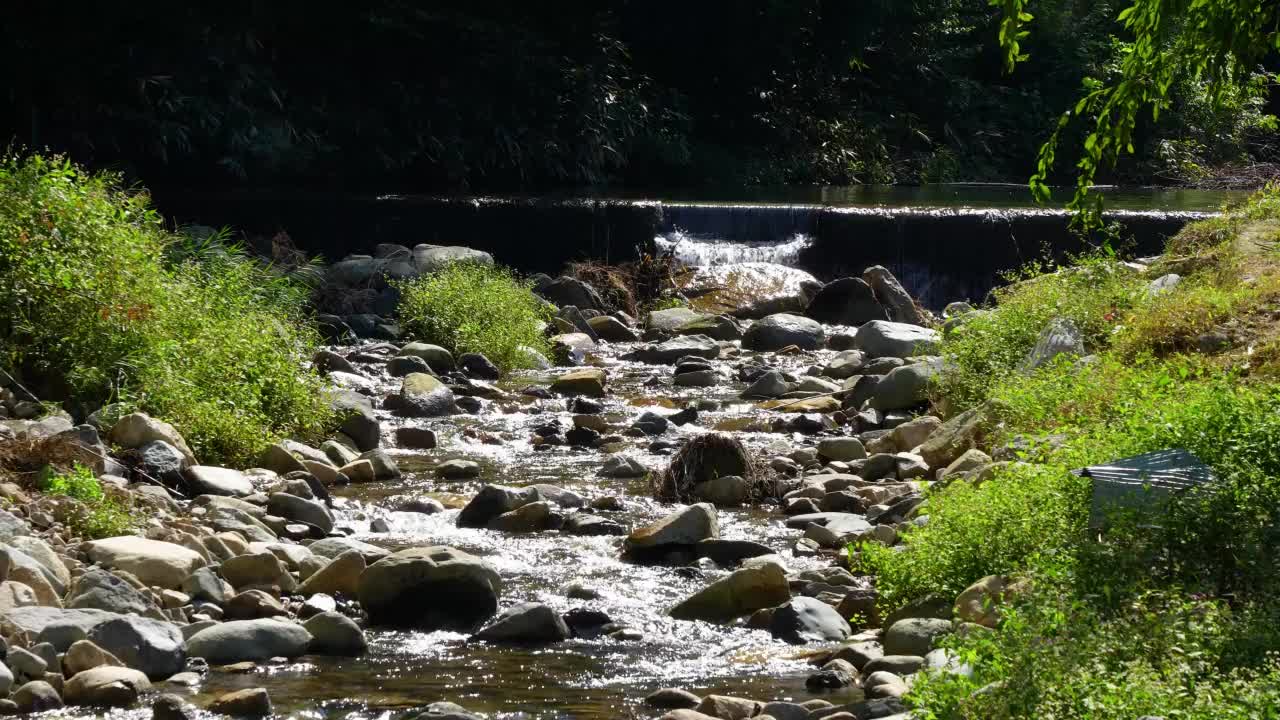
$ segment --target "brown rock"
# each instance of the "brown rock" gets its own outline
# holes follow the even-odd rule
[[[238,717],[263,717],[270,716],[273,712],[273,707],[267,690],[263,688],[249,688],[224,694],[213,701],[207,708],[211,712]]]

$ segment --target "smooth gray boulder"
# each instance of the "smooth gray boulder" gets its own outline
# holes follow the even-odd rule
[[[941,372],[942,362],[941,358],[932,358],[923,362],[914,363],[895,368],[882,378],[876,386],[868,403],[870,407],[883,411],[907,409],[927,401],[930,384]]]
[[[178,627],[169,622],[133,616],[120,616],[95,625],[88,633],[88,639],[123,662],[129,667],[141,671],[151,678],[166,678],[182,670],[185,665],[186,651],[182,634]]]
[[[287,565],[274,554],[268,551],[241,554],[222,562],[219,573],[236,589],[264,588],[274,587],[285,593],[296,590],[296,581],[291,574]]]
[[[952,621],[936,618],[908,618],[896,622],[887,629],[882,640],[885,655],[925,656],[932,650],[937,640],[953,631]]]
[[[66,704],[74,706],[115,707],[128,707],[134,704],[141,694],[151,689],[151,684],[145,674],[137,670],[122,667],[100,666],[77,673],[64,684],[62,696]]]
[[[3,661],[0,661],[0,697],[7,697],[14,683],[15,679],[13,674]]]
[[[718,516],[715,507],[708,503],[698,503],[680,509],[656,522],[633,531],[627,538],[624,546],[629,552],[649,550],[671,546],[691,546],[702,540],[719,537]]]
[[[190,656],[203,658],[212,664],[227,664],[245,661],[261,661],[276,657],[297,657],[307,653],[312,640],[311,634],[301,625],[278,619],[267,618],[261,619],[224,622],[199,631],[187,641],[187,650]]]
[[[791,314],[781,313],[766,317],[753,323],[743,336],[742,343],[743,348],[761,351],[775,351],[794,345],[803,350],[815,350],[821,348],[825,341],[825,331],[820,323],[810,318]]]
[[[460,512],[456,521],[458,527],[482,528],[487,526],[490,521],[499,516],[523,506],[544,499],[538,489],[534,487],[517,488],[500,485],[485,485]]]
[[[240,497],[248,496],[254,492],[253,484],[245,474],[235,469],[210,466],[190,466],[183,471],[183,476],[191,497],[202,495],[214,495]]]
[[[848,462],[865,458],[867,453],[861,440],[855,437],[838,437],[836,438],[825,438],[819,441],[817,448],[819,456],[831,460]]]
[[[607,305],[594,287],[587,283],[569,276],[561,276],[550,282],[536,288],[536,292],[559,307],[573,306],[581,310],[594,310],[602,312],[608,310]]]
[[[337,390],[330,394],[330,403],[341,422],[338,429],[355,443],[358,450],[362,452],[376,448],[380,442],[381,426],[374,414],[371,399],[357,392],[349,390]]]
[[[527,644],[559,642],[570,638],[569,629],[563,618],[555,611],[545,604],[528,602],[520,604],[503,611],[474,635],[472,639],[494,643],[506,643]]]
[[[687,356],[691,356],[707,359],[717,359],[720,354],[720,346],[715,340],[704,335],[682,335],[655,345],[648,345],[626,355],[625,359],[651,364],[673,364],[678,360]]]
[[[456,262],[465,262],[491,266],[495,263],[491,253],[463,246],[444,246],[429,244],[419,244],[412,249],[412,261],[417,270],[423,274],[431,274],[443,269]]]
[[[70,577],[64,573],[59,574],[36,558],[20,549],[0,542],[0,579],[14,580],[33,586],[38,583],[46,586],[43,592],[57,596],[62,595],[66,589],[65,579]],[[35,587],[38,597],[43,591]]]
[[[327,534],[333,530],[334,520],[326,507],[322,503],[300,497],[287,493],[273,493],[269,499],[267,508],[270,514],[310,524]]]
[[[65,593],[66,589],[71,583],[71,575],[64,561],[52,547],[42,539],[32,536],[9,537],[4,540],[5,544],[22,552],[37,562],[45,572],[43,573],[57,592]]]
[[[344,537],[330,537],[311,543],[308,547],[315,555],[335,559],[346,552],[354,550],[361,553],[367,563],[372,563],[391,554],[388,550],[362,541]]]
[[[788,601],[791,596],[785,572],[780,565],[769,561],[752,566],[741,568],[716,581],[682,601],[669,612],[673,618],[684,620],[702,620],[710,622],[728,622],[758,610],[777,606]]]
[[[841,641],[847,639],[851,631],[849,624],[834,608],[818,599],[809,597],[797,597],[774,611],[769,628],[774,637],[793,644],[802,644],[810,642]]]
[[[884,321],[872,321],[860,327],[854,341],[855,349],[862,350],[871,358],[893,357],[904,358],[920,355],[937,355],[940,343],[940,338],[937,332],[931,329],[909,324]]]
[[[822,369],[822,375],[839,380],[843,380],[858,374],[863,368],[866,363],[866,354],[858,350],[841,350]]]
[[[76,580],[64,605],[69,608],[92,608],[120,614],[131,614],[158,619],[165,619],[159,607],[153,599],[114,574],[99,568],[90,568]]]
[[[35,639],[37,643],[50,642],[59,652],[64,651],[77,640],[85,639],[90,629],[98,623],[117,616],[113,613],[92,609],[65,609],[41,606],[15,607],[0,615],[0,636],[13,636],[22,634]]]
[[[787,380],[781,372],[776,370],[768,370],[763,373],[742,392],[741,396],[745,398],[775,398],[780,397],[791,391],[793,384]]]
[[[653,311],[647,313],[644,324],[647,329],[673,333],[682,326],[710,317],[710,315],[692,310],[688,308],[679,307]]]
[[[639,340],[639,336],[630,328],[614,317],[607,315],[590,318],[587,322],[589,326],[601,339],[611,342],[635,342]]]
[[[364,633],[352,619],[337,612],[330,611],[319,613],[306,620],[302,625],[312,636],[310,653],[351,657],[364,654],[368,648]]]
[[[160,440],[156,440],[147,443],[133,450],[131,454],[134,459],[133,471],[159,483],[177,487],[183,482],[183,470],[188,466],[188,462],[179,449],[167,442]]]
[[[186,465],[195,465],[195,457],[185,440],[171,424],[151,417],[142,413],[131,413],[120,418],[113,424],[108,433],[108,439],[112,444],[125,449],[135,449],[140,448],[154,441],[162,441],[178,449],[184,458]]]
[[[224,604],[231,596],[226,583],[220,578],[212,568],[206,567],[197,570],[183,582],[182,591],[187,594],[192,601],[205,601],[220,605]]]
[[[31,528],[27,522],[4,509],[0,509],[0,537],[7,538],[31,534]]]
[[[24,684],[15,691],[11,699],[15,704],[20,714],[27,714],[63,708],[64,704],[58,691],[46,681],[40,680],[34,680]]]
[[[887,311],[889,321],[918,325],[924,325],[926,321],[925,315],[897,279],[887,268],[877,265],[865,269],[862,278],[872,289],[877,300]]]
[[[437,417],[455,414],[458,409],[453,391],[435,376],[422,373],[411,373],[403,378],[397,414],[407,417]]]
[[[204,557],[195,551],[177,544],[133,536],[118,536],[85,543],[91,561],[101,565],[131,573],[145,584],[176,589],[196,569],[206,564]]]
[[[1162,276],[1150,282],[1147,288],[1146,293],[1148,297],[1155,297],[1170,292],[1180,284],[1182,277],[1177,274],[1170,273]]]
[[[1020,372],[1030,373],[1063,354],[1078,357],[1086,354],[1082,334],[1073,321],[1065,318],[1057,318],[1048,323],[1039,335],[1035,345],[1020,365]]]
[[[824,285],[812,299],[805,310],[807,316],[822,323],[841,325],[858,326],[873,320],[890,320],[887,310],[877,299],[872,287],[861,278],[844,277]]]
[[[372,624],[433,630],[438,629],[473,630],[495,613],[502,582],[497,573],[486,561],[446,545],[402,550],[370,565],[359,578],[358,598]]]
[[[452,354],[446,349],[438,345],[418,342],[410,342],[403,346],[395,356],[399,358],[416,357],[426,362],[432,373],[443,373],[453,370],[455,366],[455,360]]]

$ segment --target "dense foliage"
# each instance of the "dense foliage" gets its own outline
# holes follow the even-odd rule
[[[0,164],[0,305],[6,309],[0,321],[0,364],[13,369],[45,398],[71,401],[87,411],[109,402],[123,402],[174,423],[204,462],[247,462],[276,437],[313,435],[324,427],[329,413],[319,376],[299,369],[310,358],[319,339],[302,314],[306,292],[288,277],[257,263],[215,238],[202,240],[167,233],[145,195],[122,189],[113,175],[89,174],[60,157],[7,157]]]
[[[1280,386],[1275,379],[1280,328],[1273,313],[1280,267],[1275,223],[1280,192],[1270,187],[1227,215],[1187,227],[1149,272],[1141,274],[1105,257],[1090,257],[1010,286],[996,306],[978,312],[943,339],[947,364],[938,399],[960,408],[982,406],[992,444],[1008,457],[975,477],[937,486],[925,501],[930,522],[905,534],[900,549],[864,544],[859,566],[874,573],[887,610],[931,594],[952,597],[987,574],[1020,577],[1024,590],[1005,611],[998,631],[958,634],[947,645],[974,669],[972,676],[936,673],[917,685],[910,699],[924,718],[1078,718],[1127,720],[1145,715],[1187,718],[1276,718],[1280,673],[1280,593]],[[1213,468],[1217,481],[1181,496],[1158,517],[1130,513],[1114,515],[1105,534],[1089,527],[1089,481],[1072,474],[1074,468],[1167,448],[1187,448]],[[1067,356],[1029,373],[1018,368],[1041,327],[1055,317],[1071,317],[1083,332],[1090,361]],[[1174,288],[1151,292],[1150,280],[1174,268],[1184,276]]]
[[[1001,10],[984,0],[673,2],[669,0],[546,3],[377,0],[373,3],[314,5],[253,0],[181,8],[146,0],[124,5],[95,5],[66,12],[54,3],[19,3],[0,27],[0,66],[8,102],[0,103],[0,137],[134,173],[151,184],[357,185],[422,189],[531,189],[612,183],[647,189],[703,183],[833,183],[986,180],[1023,181],[1058,113],[1076,100],[1083,79],[1127,77],[1135,56],[1146,52],[1140,28],[1116,22],[1124,1],[1036,0],[1033,32],[1020,40],[1024,67],[1009,75],[1000,42]],[[1197,75],[1162,88],[1167,107],[1160,120],[1131,128],[1138,161],[1119,167],[1119,179],[1194,178],[1217,164],[1245,159],[1267,128],[1263,85],[1247,82],[1251,67],[1243,63],[1224,87]],[[1187,49],[1175,44],[1157,47],[1163,58]]]
[[[534,294],[527,283],[518,280],[506,269],[475,263],[462,262],[451,264],[435,273],[402,283],[399,316],[404,329],[416,339],[440,345],[456,354],[472,352],[483,354],[502,371],[536,367],[536,352],[546,358],[551,351],[543,330],[550,315],[546,303]]]
[[[1276,119],[1257,113],[1260,84],[1268,81],[1259,75],[1260,65],[1280,48],[1280,4],[1272,0],[1131,0],[1116,17],[1124,29],[1122,49],[1113,65],[1083,79],[1084,94],[1059,120],[1056,129],[1040,150],[1037,170],[1031,179],[1032,190],[1042,201],[1049,198],[1049,173],[1053,170],[1061,134],[1078,118],[1083,124],[1082,152],[1078,162],[1077,191],[1071,205],[1079,210],[1089,210],[1089,193],[1100,173],[1115,165],[1123,154],[1134,154],[1140,138],[1142,115],[1149,112],[1152,124],[1159,121],[1162,113],[1179,113],[1178,122],[1188,128],[1188,137],[1162,145],[1159,154],[1172,172],[1198,173],[1196,158],[1209,150],[1209,143],[1240,147],[1251,133],[1275,133]],[[1055,3],[1037,3],[1032,0],[990,0],[1004,9],[1000,38],[1008,69],[1026,60],[1027,24],[1035,20],[1029,9],[1055,8]],[[1239,120],[1224,125],[1213,117],[1227,117],[1223,109],[1235,111]],[[1188,103],[1187,98],[1205,98]]]

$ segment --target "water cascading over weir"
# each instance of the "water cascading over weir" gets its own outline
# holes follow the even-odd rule
[[[802,269],[823,281],[858,273],[870,265],[885,265],[926,305],[937,308],[955,299],[981,300],[999,282],[1001,273],[1045,257],[1059,258],[1085,249],[1086,243],[1069,230],[1069,213],[1058,209],[903,206],[847,207],[812,204],[710,203],[615,199],[448,198],[405,195],[373,196],[233,193],[156,194],[161,209],[181,223],[225,225],[268,236],[284,228],[301,248],[335,261],[348,254],[371,252],[378,243],[464,245],[491,252],[500,262],[526,272],[558,273],[568,261],[624,262],[646,252],[669,251],[693,265],[756,261],[774,262]],[[1188,222],[1210,213],[1160,210],[1118,210],[1107,213],[1107,219],[1123,226],[1124,251],[1136,256],[1159,253],[1165,240]]]

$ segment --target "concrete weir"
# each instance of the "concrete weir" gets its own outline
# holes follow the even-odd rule
[[[981,300],[1005,272],[1038,258],[1060,257],[1086,249],[1087,243],[1069,230],[1070,214],[1059,209],[904,206],[845,207],[811,204],[711,203],[595,198],[451,197],[298,193],[157,193],[159,207],[178,222],[229,226],[268,236],[284,228],[301,248],[334,260],[351,253],[370,252],[378,243],[464,245],[488,251],[503,263],[528,272],[558,272],[566,262],[586,260],[620,262],[678,243],[690,260],[714,264],[750,260],[768,260],[798,267],[824,280],[857,273],[872,265],[884,265],[931,308],[958,298]],[[1154,254],[1186,223],[1211,213],[1161,210],[1116,210],[1106,216],[1122,226],[1123,250],[1134,255]]]

